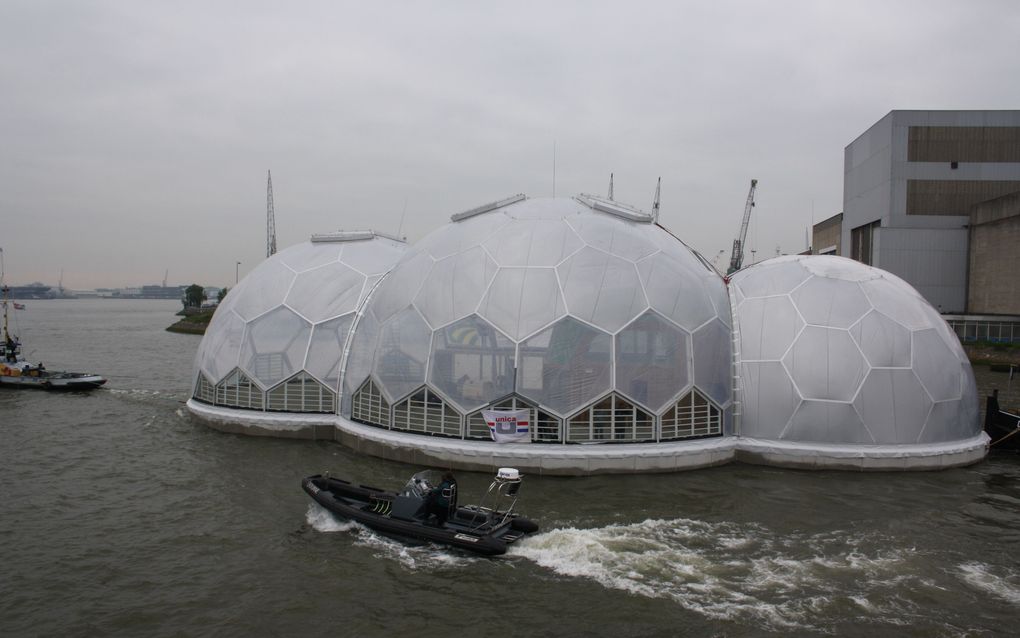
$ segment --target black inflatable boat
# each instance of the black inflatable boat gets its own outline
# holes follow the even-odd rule
[[[440,543],[483,555],[503,555],[510,545],[524,536],[538,531],[538,525],[512,511],[517,501],[522,478],[517,469],[501,467],[479,505],[456,506],[455,494],[444,521],[432,514],[436,508],[429,504],[438,494],[440,482],[438,472],[429,470],[414,474],[400,493],[386,491],[373,487],[355,484],[326,474],[307,477],[302,482],[303,489],[319,504],[338,516],[358,522],[385,535],[417,542]]]

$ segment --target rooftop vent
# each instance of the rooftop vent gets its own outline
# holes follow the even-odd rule
[[[526,199],[526,195],[522,193],[507,198],[486,204],[451,216],[451,221],[458,222],[471,217],[498,209],[522,201]]]
[[[312,243],[331,243],[369,240],[376,237],[380,237],[403,243],[405,243],[405,240],[379,231],[370,230],[350,231],[341,231],[343,230],[330,233],[320,233],[311,235],[310,239]]]
[[[653,215],[632,207],[610,200],[593,195],[585,194],[580,194],[575,199],[585,205],[594,210],[614,215],[631,221],[645,223],[652,223],[654,219]]]

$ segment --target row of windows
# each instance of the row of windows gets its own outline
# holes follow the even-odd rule
[[[303,371],[281,384],[265,392],[249,377],[236,368],[219,384],[213,385],[204,374],[200,374],[195,388],[194,398],[200,401],[220,406],[256,410],[322,413],[336,413],[336,394]]]
[[[492,405],[494,409],[528,409],[532,442],[550,443],[649,442],[722,435],[722,411],[695,389],[669,407],[659,419],[619,395],[611,394],[563,421],[515,395],[506,398]],[[476,440],[492,440],[481,410],[464,417],[427,386],[391,407],[374,382],[370,378],[352,396],[352,420],[388,429]]]

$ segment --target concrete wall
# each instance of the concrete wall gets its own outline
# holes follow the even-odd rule
[[[812,229],[812,240],[811,245],[813,254],[828,254],[843,255],[841,244],[843,213],[841,213],[814,225]],[[835,252],[830,252],[831,247],[835,247]]]
[[[1020,270],[1020,191],[976,206],[971,210],[970,255],[969,286],[967,312],[974,314],[997,314],[1020,315],[1020,279],[1017,275]]]
[[[941,312],[964,312],[966,302],[968,234],[965,228],[949,229],[877,228],[873,252],[875,259],[874,265],[895,274],[911,284],[930,303]]]

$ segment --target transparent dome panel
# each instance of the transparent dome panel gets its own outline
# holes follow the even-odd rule
[[[610,389],[611,379],[611,336],[571,318],[567,317],[521,344],[517,374],[517,387],[518,393],[562,415],[575,411]]]
[[[850,333],[872,367],[911,367],[911,333],[905,327],[876,311],[869,311],[860,322],[851,328]]]
[[[570,226],[560,220],[538,220],[513,221],[503,228],[498,235],[490,238],[485,244],[485,249],[501,267],[554,267],[582,247],[583,243]]]
[[[716,311],[701,280],[701,276],[681,262],[663,253],[658,253],[638,263],[637,267],[651,308],[691,332],[708,321],[716,317]]]
[[[958,400],[961,396],[961,364],[955,353],[948,347],[936,330],[930,329],[913,332],[914,359],[913,364],[914,371],[929,394],[934,401]]]
[[[934,403],[924,428],[918,440],[919,443],[939,443],[970,438],[977,432],[972,432],[965,426],[968,417],[963,401],[954,400]]]
[[[515,345],[510,339],[479,317],[470,316],[435,332],[430,362],[429,383],[443,393],[464,411],[470,411],[510,394],[513,390]]]
[[[909,329],[921,329],[930,327],[924,309],[925,301],[917,296],[912,288],[900,282],[895,283],[884,278],[861,282],[861,287],[871,302],[874,308]]]
[[[353,269],[365,275],[379,275],[388,272],[401,258],[405,253],[407,249],[406,245],[382,238],[378,238],[370,241],[362,241],[350,242],[345,245],[341,261]]]
[[[810,256],[800,256],[794,257],[803,268],[812,274],[825,279],[858,282],[881,278],[881,272],[877,269],[847,258],[828,255],[814,255]]]
[[[743,360],[777,360],[783,357],[804,325],[789,298],[784,296],[766,298],[746,299],[737,309],[740,333],[740,355]]]
[[[603,213],[596,212],[569,218],[568,222],[577,234],[587,245],[633,262],[637,261],[654,253],[658,250],[653,241],[649,239],[646,233],[652,227],[647,224],[640,224],[609,216]]]
[[[365,276],[340,263],[334,263],[298,274],[284,303],[313,323],[324,321],[355,310],[363,292]]]
[[[802,331],[783,361],[801,395],[806,399],[836,400],[849,402],[853,399],[868,369],[866,362],[847,331],[807,325]]]
[[[730,329],[719,320],[715,320],[698,329],[693,336],[694,381],[696,386],[719,406],[724,406],[731,400],[732,376],[732,343]]]
[[[337,391],[339,379],[339,370],[345,344],[355,315],[351,313],[314,326],[305,365],[305,369],[325,385],[332,390]]]
[[[342,245],[338,243],[317,243],[305,242],[288,248],[278,253],[276,258],[292,270],[298,273],[340,260]]]
[[[721,278],[710,273],[708,277],[704,278],[702,282],[711,301],[716,314],[719,320],[728,327],[732,324],[732,315],[730,301],[727,286]]]
[[[733,279],[746,298],[765,297],[790,293],[811,275],[795,261],[768,261],[754,265],[734,274]]]
[[[741,365],[742,372],[741,385],[743,391],[742,406],[743,412],[740,434],[743,436],[777,440],[785,429],[801,400],[791,380],[780,362],[752,362],[744,361]]]
[[[481,247],[474,247],[451,257],[437,261],[422,286],[415,300],[415,305],[434,329],[462,318],[475,312],[496,270],[495,264]]]
[[[555,271],[551,269],[500,268],[480,305],[479,314],[515,340],[519,341],[563,316],[566,310]]]
[[[593,324],[609,332],[615,332],[644,311],[648,306],[634,264],[594,249],[586,247],[571,257],[557,268],[567,305],[570,314]]]
[[[371,311],[365,311],[352,327],[351,343],[345,367],[343,371],[342,405],[342,415],[350,416],[350,405],[351,397],[355,390],[363,385],[372,373],[378,342],[380,326]]]
[[[926,422],[932,403],[916,376],[910,369],[872,369],[865,380],[854,404],[877,444],[912,444],[919,442],[919,436]]]
[[[788,441],[809,442],[828,444],[874,444],[873,439],[852,404],[836,402],[805,400],[800,404],[781,438]]]
[[[244,323],[235,313],[218,309],[203,339],[202,344],[205,354],[200,366],[214,384],[218,382],[237,366],[245,327]]]
[[[381,326],[374,367],[375,372],[382,389],[391,401],[398,399],[423,385],[426,377],[426,363],[430,347],[431,331],[419,313],[412,308],[408,308]]]
[[[379,284],[372,297],[370,303],[377,318],[381,321],[386,321],[391,317],[409,306],[434,265],[434,260],[424,252],[417,252],[405,259]]]
[[[249,323],[240,357],[242,368],[266,387],[272,386],[302,369],[311,331],[311,325],[288,308],[282,307],[268,313]]]
[[[435,231],[424,238],[416,245],[417,249],[422,250],[438,260],[482,244],[490,237],[497,233],[509,222],[509,218],[501,211],[492,211],[449,224]]]
[[[681,392],[686,391],[690,383],[690,337],[686,332],[649,311],[616,334],[616,390],[631,399],[657,412]]]
[[[245,279],[245,288],[235,301],[234,310],[244,319],[249,321],[282,304],[295,277],[295,273],[278,261],[271,258],[254,269]]]
[[[871,309],[870,303],[856,283],[839,280],[813,277],[795,290],[791,296],[802,316],[808,324],[828,327],[849,328]]]

